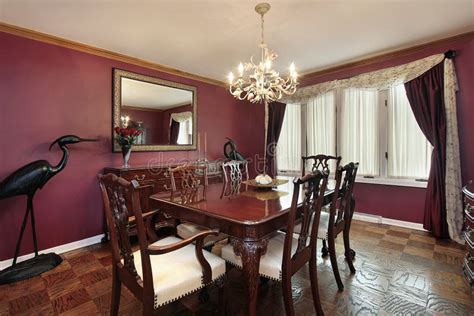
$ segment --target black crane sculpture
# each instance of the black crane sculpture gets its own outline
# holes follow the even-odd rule
[[[55,253],[51,253],[38,255],[38,252],[33,205],[33,198],[37,190],[42,188],[51,178],[63,170],[67,163],[69,156],[69,151],[67,145],[87,141],[97,141],[94,139],[85,139],[72,135],[68,135],[57,138],[49,147],[49,151],[56,142],[63,152],[63,157],[57,165],[53,167],[47,160],[40,160],[32,162],[20,168],[11,174],[0,183],[0,199],[21,195],[27,195],[27,203],[26,212],[23,220],[19,237],[17,242],[12,266],[0,271],[0,284],[7,284],[38,275],[55,267],[62,262],[62,258]],[[23,235],[26,225],[28,215],[31,215],[31,223],[34,247],[34,258],[17,263],[18,256]]]
[[[243,161],[246,159],[237,151],[237,147],[234,141],[231,139],[227,137],[225,137],[229,140],[224,144],[224,154],[226,158],[233,160]],[[230,147],[230,151],[229,152],[228,147]]]

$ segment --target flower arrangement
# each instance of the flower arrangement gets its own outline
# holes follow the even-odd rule
[[[114,131],[115,131],[116,135],[115,139],[118,144],[122,147],[131,147],[137,141],[137,137],[142,134],[142,131],[132,127],[120,128],[122,127],[115,127]]]

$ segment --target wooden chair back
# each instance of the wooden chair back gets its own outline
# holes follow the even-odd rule
[[[171,194],[171,201],[180,200],[181,204],[189,204],[197,202],[200,200],[205,198],[208,185],[207,166],[203,165],[183,165],[170,170],[172,191]],[[202,188],[202,194],[200,197],[199,192]]]
[[[316,170],[310,174],[294,180],[294,188],[291,208],[289,213],[289,217],[284,246],[282,272],[286,278],[290,277],[313,258],[316,258],[316,244],[321,210],[323,203],[328,180],[328,173],[324,171],[320,171]],[[302,217],[301,227],[301,231],[298,237],[298,246],[296,252],[292,256],[292,245],[294,228],[298,218]],[[298,201],[301,186],[304,188],[304,195],[302,204],[298,208]]]
[[[133,180],[130,182],[113,174],[98,175],[105,212],[110,234],[113,258],[113,268],[120,281],[124,283],[137,297],[141,297],[141,288],[150,295],[154,293],[153,288],[152,271],[149,257],[147,253],[148,241],[146,235],[146,228],[143,220],[137,181]],[[128,218],[129,213],[135,215],[135,222],[137,227],[142,266],[142,273],[143,279],[140,278],[136,270],[133,253],[128,232],[130,226]],[[132,210],[128,208],[127,198],[131,198]]]
[[[240,188],[243,181],[249,180],[248,167],[247,161],[240,161],[232,160],[222,164],[222,169],[224,181],[223,186],[222,196],[232,196],[240,194]]]
[[[336,170],[339,166],[342,158],[339,155],[338,157],[334,156],[327,155],[321,154],[317,154],[319,155],[307,156],[303,156],[302,159],[302,176],[304,176],[306,172],[306,166],[308,162],[312,162],[311,167],[311,171],[317,171],[315,170],[324,171],[330,173],[330,162],[332,161],[336,164],[335,167]]]
[[[340,165],[336,171],[335,179],[336,183],[333,198],[330,208],[330,215],[329,220],[328,235],[335,236],[345,229],[347,224],[349,226],[354,212],[352,205],[353,201],[353,190],[359,164],[352,162],[342,167]]]

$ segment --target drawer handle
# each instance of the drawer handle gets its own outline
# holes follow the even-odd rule
[[[140,181],[144,180],[145,178],[145,174],[140,175],[142,176],[135,175],[134,178],[135,180]]]

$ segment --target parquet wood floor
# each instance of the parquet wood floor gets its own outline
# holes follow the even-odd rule
[[[327,315],[474,315],[474,296],[471,288],[464,280],[461,270],[463,255],[463,247],[449,241],[433,239],[429,233],[391,226],[354,221],[351,230],[352,247],[357,253],[355,261],[356,275],[351,275],[343,257],[342,237],[337,244],[338,261],[345,288],[344,292],[338,292],[329,259],[318,258],[318,274],[320,291],[323,299],[323,307]],[[111,283],[111,252],[108,244],[98,244],[63,254],[64,262],[55,269],[36,277],[10,285],[0,286],[0,315],[105,315],[109,314]],[[171,304],[159,311],[159,315],[212,315],[217,313],[217,289],[210,288],[211,300],[200,304],[196,293]],[[230,269],[226,280],[227,315],[244,315],[246,308],[245,288],[240,270]],[[260,287],[258,309],[259,315],[285,315],[280,283],[270,281]],[[303,269],[293,277],[293,296],[297,315],[314,315],[308,270]],[[140,315],[142,310],[141,303],[125,288],[122,292],[120,315]]]

